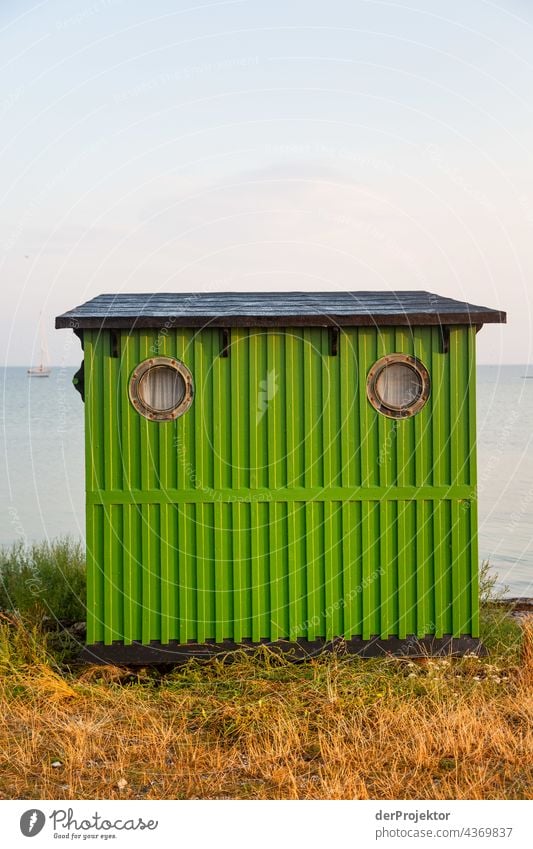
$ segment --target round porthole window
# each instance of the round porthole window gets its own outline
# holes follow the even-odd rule
[[[379,359],[370,370],[367,379],[367,393],[370,403],[382,414],[392,418],[404,418],[416,414],[425,404],[429,396],[430,388],[430,380],[428,371],[419,360],[411,356],[400,354],[392,354]]]
[[[156,421],[167,421],[176,419],[188,410],[193,400],[193,383],[191,373],[183,363],[175,359],[166,357],[155,357],[144,361],[138,365],[131,376],[129,389],[131,402],[137,411],[148,419]]]

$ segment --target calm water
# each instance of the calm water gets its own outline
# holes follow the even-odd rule
[[[71,384],[74,368],[54,370],[50,379],[28,379],[25,368],[0,368],[1,416],[0,447],[0,544],[8,544],[17,539],[36,540],[68,533],[79,537],[84,535],[83,482],[84,478],[83,404]],[[480,557],[489,559],[512,594],[533,595],[533,379],[524,379],[527,366],[483,367],[478,370],[478,456],[479,480]]]

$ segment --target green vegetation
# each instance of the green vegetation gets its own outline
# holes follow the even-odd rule
[[[49,542],[36,543],[26,547],[21,541],[10,548],[0,550],[0,611],[19,614],[28,623],[41,623],[45,617],[62,620],[85,620],[86,597],[85,584],[85,556],[81,542],[66,537]]]

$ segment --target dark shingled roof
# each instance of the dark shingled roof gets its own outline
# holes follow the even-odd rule
[[[238,326],[317,326],[426,325],[502,323],[506,321],[506,314],[499,311],[436,295],[423,291],[373,291],[357,292],[334,291],[330,292],[272,292],[109,294],[102,294],[56,318],[56,328],[116,328],[180,326],[200,327],[206,325],[223,327]]]

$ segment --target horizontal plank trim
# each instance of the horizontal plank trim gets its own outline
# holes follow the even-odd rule
[[[117,504],[155,504],[260,502],[359,501],[457,500],[469,502],[475,499],[475,489],[468,485],[446,487],[421,486],[387,487],[318,487],[270,489],[227,488],[223,489],[200,488],[196,489],[138,490],[101,490],[86,492],[88,504],[112,505]]]

